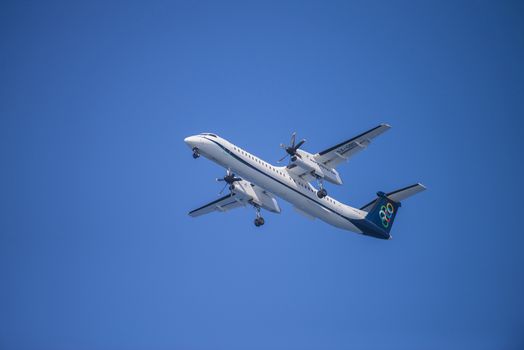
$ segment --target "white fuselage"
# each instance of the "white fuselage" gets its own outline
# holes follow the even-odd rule
[[[184,140],[190,148],[197,149],[200,154],[222,166],[230,169],[241,177],[290,203],[299,210],[311,216],[316,217],[334,226],[358,233],[362,232],[348,219],[355,220],[364,219],[367,213],[342,203],[329,196],[320,199],[317,195],[317,190],[307,182],[300,178],[290,174],[285,167],[277,167],[270,164],[224,139],[213,134],[203,134],[188,137]]]

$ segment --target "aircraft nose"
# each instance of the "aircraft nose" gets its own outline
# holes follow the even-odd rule
[[[184,139],[184,141],[188,146],[192,148],[196,146],[197,141],[197,137],[195,136],[189,136]]]

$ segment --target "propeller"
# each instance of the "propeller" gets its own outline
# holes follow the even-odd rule
[[[222,194],[225,188],[229,185],[231,190],[234,183],[234,182],[241,181],[242,179],[238,177],[237,178],[233,172],[228,168],[226,174],[223,178],[217,178],[216,181],[219,182],[225,182],[225,184],[221,191],[220,190],[219,194]]]
[[[292,145],[288,146],[284,145],[285,144],[280,144],[280,147],[284,149],[286,151],[286,155],[279,160],[278,159],[278,163],[282,162],[285,158],[289,156],[293,157],[297,157],[301,158],[301,156],[297,151],[306,141],[304,138],[295,145],[296,137],[296,132],[293,132],[291,137],[290,144]]]

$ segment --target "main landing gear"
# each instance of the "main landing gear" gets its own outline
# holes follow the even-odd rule
[[[200,157],[200,154],[198,148],[194,147],[196,148],[193,148],[193,155],[192,155],[194,159],[196,159]]]
[[[258,227],[264,225],[265,222],[263,218],[260,214],[260,207],[257,206],[255,207],[256,211],[256,217],[254,221],[255,226]]]
[[[327,196],[327,191],[324,189],[320,189],[322,190],[317,191],[317,194],[318,198],[322,199],[323,198]]]
[[[322,178],[318,178],[318,179],[320,190],[317,191],[317,197],[321,199],[327,196],[327,191],[323,186],[323,180]]]

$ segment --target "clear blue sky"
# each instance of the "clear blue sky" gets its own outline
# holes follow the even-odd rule
[[[49,2],[3,1],[0,8],[0,346],[4,349],[518,349],[524,348],[523,158],[524,76],[524,4],[518,1],[483,1],[242,2]],[[368,202],[378,190],[388,191],[419,181],[427,185],[429,190],[403,203],[389,242],[361,236],[301,217],[284,201],[282,215],[265,214],[266,225],[258,230],[253,224],[254,211],[250,208],[193,219],[186,212],[216,197],[221,186],[213,180],[225,171],[204,158],[194,161],[182,138],[203,131],[213,131],[272,163],[283,155],[278,143],[287,142],[292,131],[309,140],[303,147],[313,153],[383,122],[394,127],[340,169],[345,185],[328,187],[332,196],[356,207]]]

